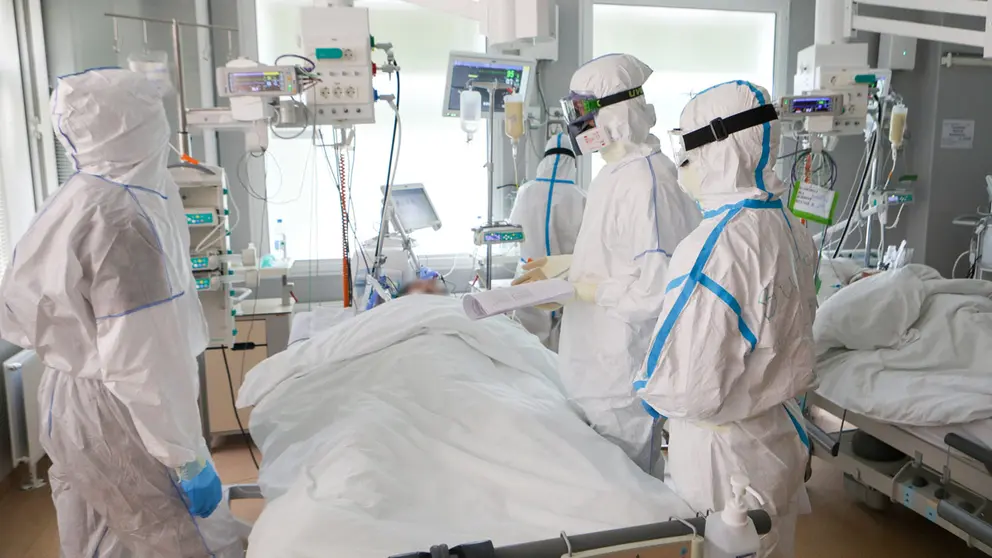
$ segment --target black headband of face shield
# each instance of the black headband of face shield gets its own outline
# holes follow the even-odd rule
[[[574,159],[574,154],[572,150],[567,148],[561,147],[555,147],[557,148],[548,149],[544,154],[544,158],[554,155],[562,155],[570,157]]]
[[[767,104],[738,113],[726,118],[717,118],[711,121],[708,126],[683,135],[682,140],[685,151],[689,151],[717,141],[722,141],[734,133],[753,127],[777,120],[777,113],[773,105]]]

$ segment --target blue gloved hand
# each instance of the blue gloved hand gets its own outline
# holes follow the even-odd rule
[[[418,279],[424,280],[435,279],[439,277],[439,274],[435,271],[429,268],[422,266],[418,271]]]
[[[190,513],[196,516],[204,518],[208,517],[215,511],[222,498],[222,491],[221,482],[213,465],[209,461],[203,462],[198,461],[188,464],[177,471],[179,478],[179,487],[183,493],[185,502]]]

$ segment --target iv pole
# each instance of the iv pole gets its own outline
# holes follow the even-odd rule
[[[178,129],[177,133],[180,153],[184,156],[190,156],[190,143],[187,114],[188,109],[185,94],[180,27],[189,27],[204,28],[228,32],[228,43],[231,44],[231,34],[240,31],[235,28],[216,25],[185,22],[181,22],[174,19],[170,20],[151,18],[112,13],[104,13],[104,17],[113,18],[115,33],[115,46],[117,39],[117,19],[121,19],[164,24],[170,25],[172,29],[173,55],[174,55],[177,73],[177,81]]]
[[[486,82],[470,80],[467,85],[470,89],[478,88],[487,90],[489,94],[487,149],[487,159],[488,183],[487,216],[486,227],[491,227],[493,223],[493,199],[495,194],[494,157],[495,133],[494,124],[495,92],[506,87],[502,83],[495,81]],[[486,242],[486,256],[484,285],[486,290],[492,290],[492,244]]]

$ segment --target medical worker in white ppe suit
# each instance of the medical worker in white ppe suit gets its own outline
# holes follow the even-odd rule
[[[648,410],[668,417],[670,440],[667,469],[676,490],[695,510],[722,510],[731,498],[730,475],[743,472],[767,502],[765,508],[772,516],[772,532],[763,538],[763,555],[792,558],[797,514],[808,505],[803,482],[809,444],[795,398],[814,385],[812,328],[815,309],[814,267],[817,254],[808,232],[783,206],[787,188],[773,173],[779,138],[779,125],[767,91],[746,81],[717,85],[692,99],[681,114],[680,129],[672,132],[680,183],[704,208],[704,222],[676,248],[669,270],[663,313],[658,322],[642,374],[635,385]]]
[[[525,239],[520,249],[522,263],[538,260],[543,257],[572,254],[579,231],[585,204],[585,195],[575,183],[576,169],[575,156],[567,135],[559,133],[548,140],[543,158],[538,165],[536,177],[520,186],[510,217],[510,222],[523,227]],[[516,311],[515,316],[527,330],[534,334],[548,347],[556,351],[558,344],[558,322],[562,312],[532,308]]]
[[[606,164],[590,184],[584,216],[567,277],[575,287],[576,299],[564,309],[559,351],[561,376],[570,398],[578,404],[595,430],[621,447],[644,470],[654,469],[653,419],[644,412],[632,386],[648,348],[652,330],[661,311],[669,259],[676,246],[699,224],[702,215],[691,199],[678,188],[675,165],[660,151],[660,141],[648,131],[656,123],[654,108],[644,100],[642,87],[653,70],[632,55],[614,54],[594,59],[578,69],[570,81],[570,95],[563,101],[570,138],[577,154],[601,153]],[[549,277],[557,272],[555,259],[549,259],[545,270],[536,267],[533,271]]]
[[[39,394],[42,407],[41,442],[52,461],[50,478],[58,519],[62,557],[233,557],[245,554],[235,521],[221,501],[221,486],[200,431],[196,358],[207,346],[207,330],[191,272],[188,231],[178,189],[167,171],[169,127],[159,91],[142,75],[119,69],[101,69],[59,78],[51,102],[54,128],[77,171],[41,209],[18,244],[0,290],[5,306],[0,312],[0,334],[9,342],[34,349],[47,367]]]

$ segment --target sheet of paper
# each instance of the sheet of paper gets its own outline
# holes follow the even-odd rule
[[[566,280],[557,279],[549,280],[527,283],[516,286],[470,294],[463,297],[463,307],[467,315],[473,319],[479,319],[520,309],[551,303],[565,303],[574,296],[574,288]]]
[[[975,120],[944,119],[942,123],[941,148],[946,149],[972,149],[975,132]]]
[[[832,224],[833,216],[838,196],[836,191],[808,183],[801,183],[795,190],[789,207],[795,216],[828,225]]]

